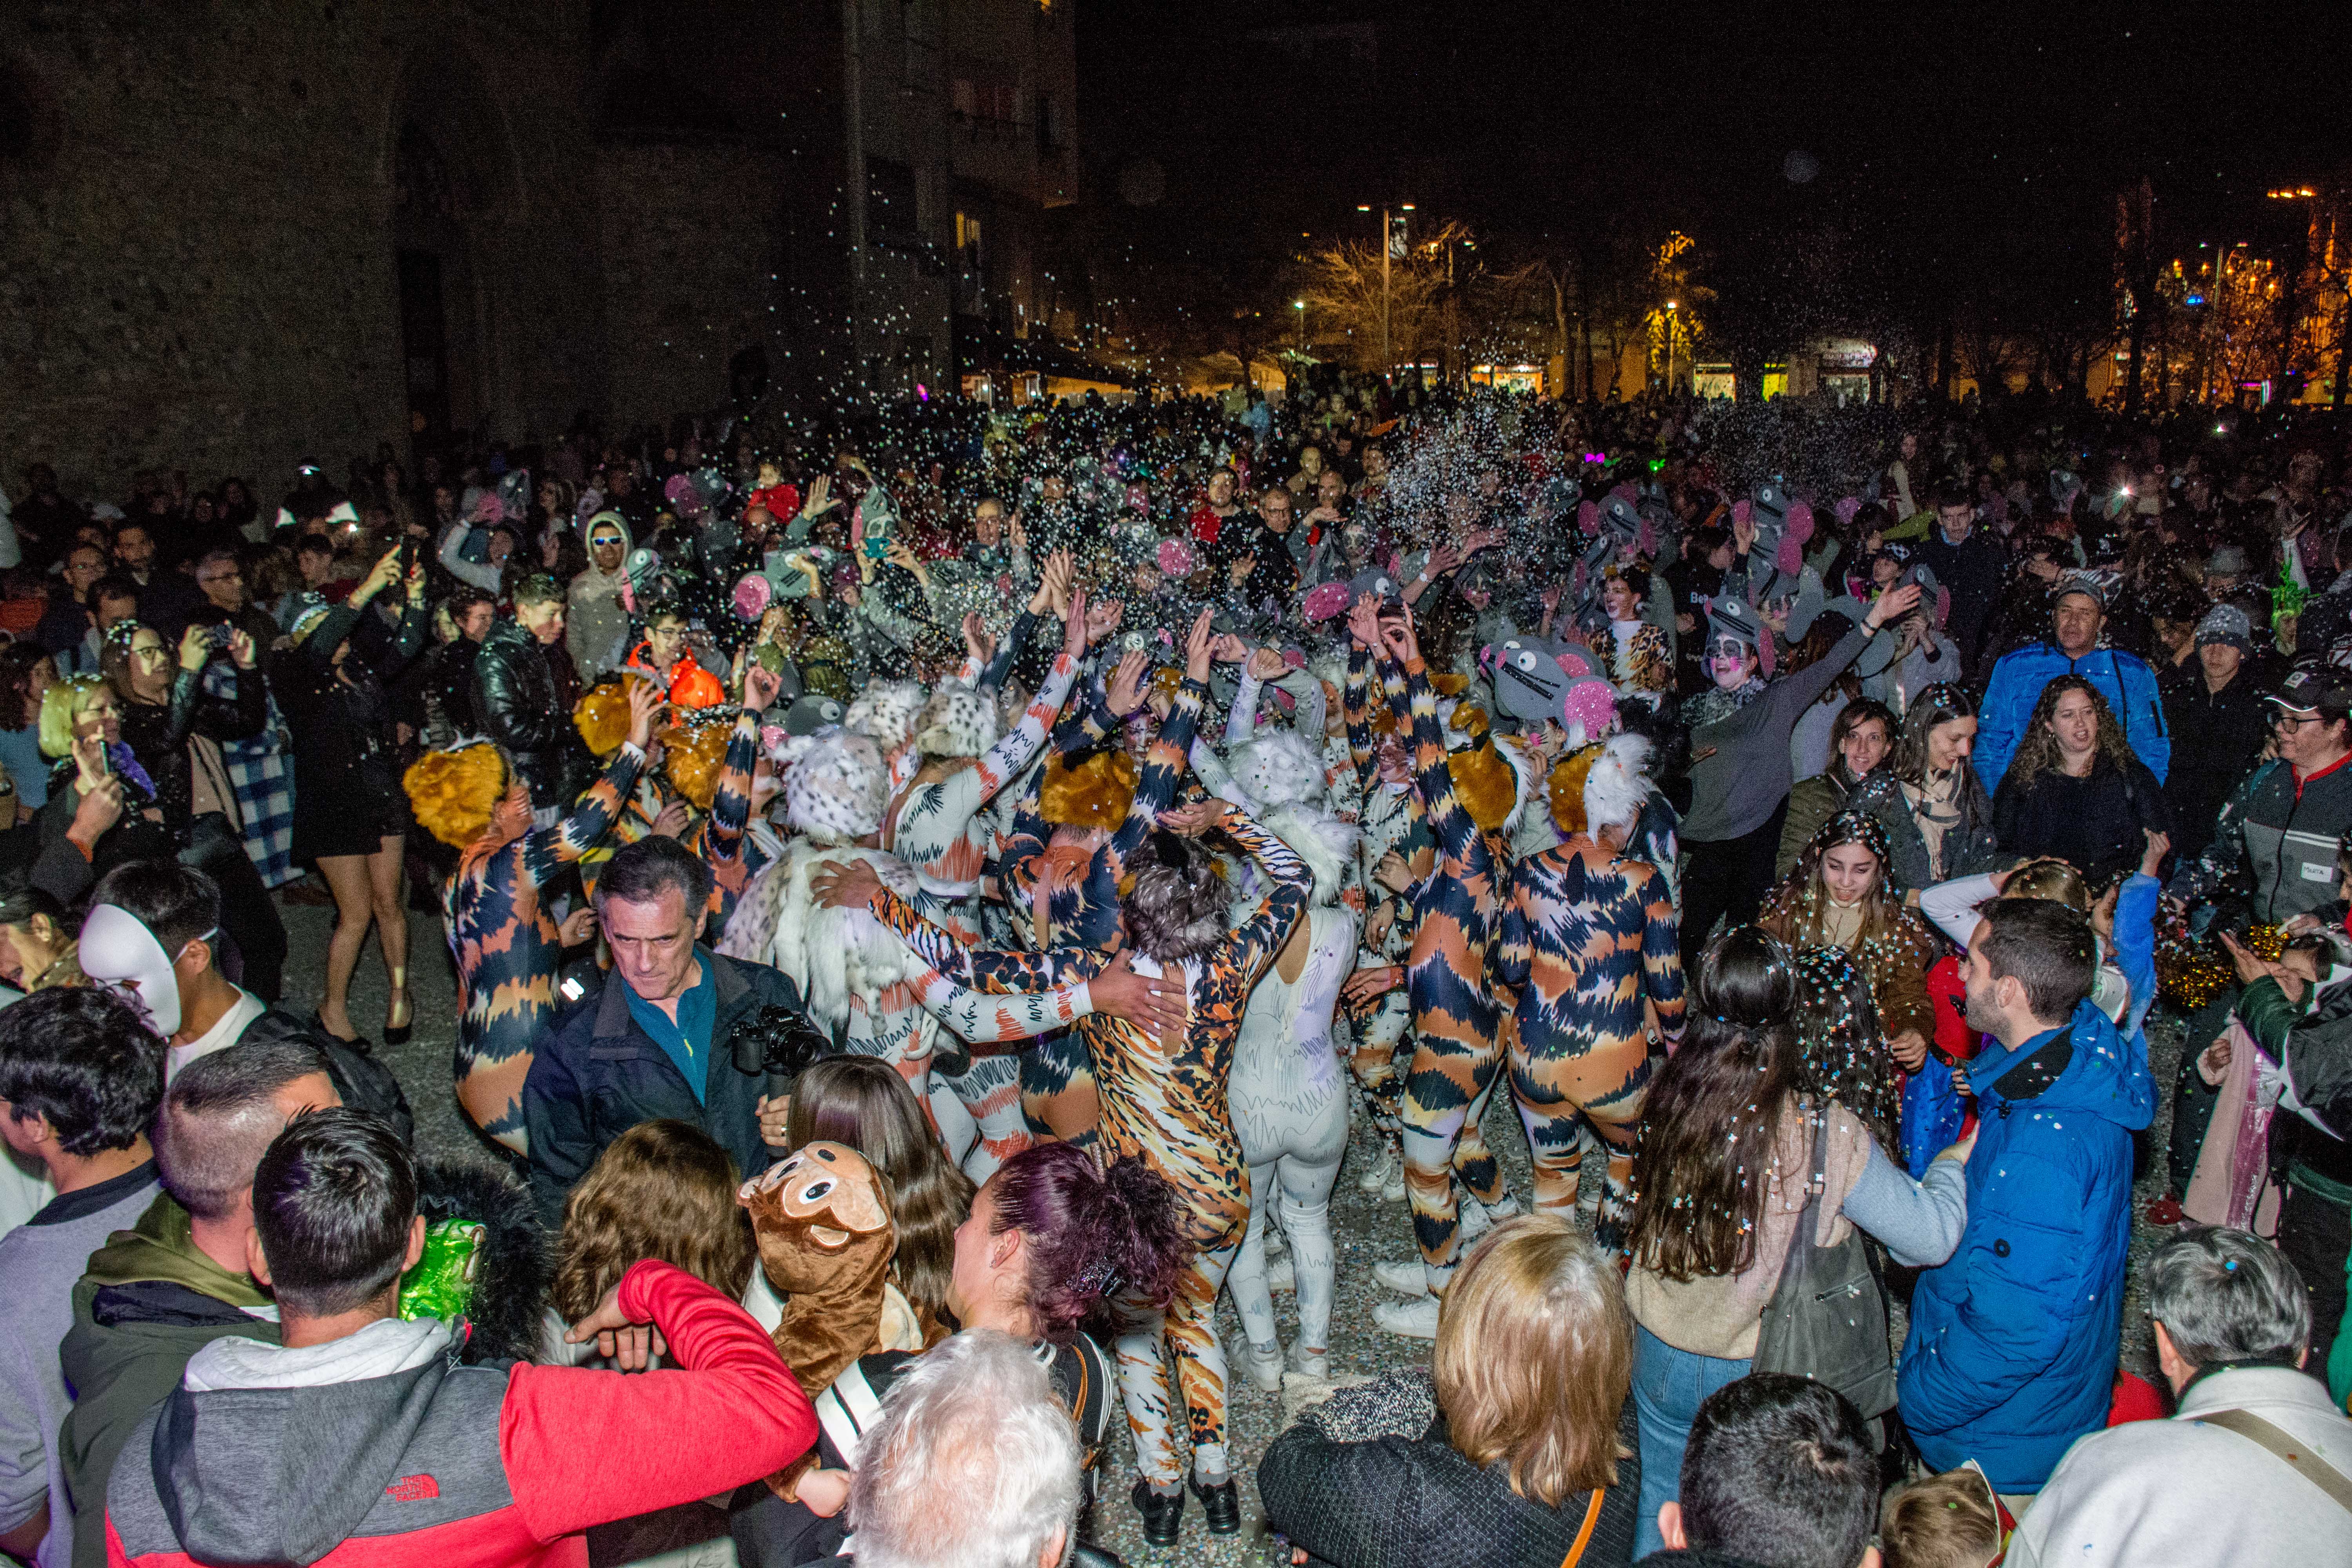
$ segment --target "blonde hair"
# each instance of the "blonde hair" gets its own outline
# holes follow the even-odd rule
[[[653,1258],[670,1263],[735,1300],[748,1285],[756,1253],[747,1215],[737,1201],[739,1175],[729,1153],[704,1131],[680,1121],[664,1119],[639,1123],[615,1140],[572,1188],[566,1200],[558,1265],[551,1289],[550,1301],[568,1321],[586,1315],[634,1263]]]
[[[1552,1508],[1570,1494],[1617,1484],[1617,1460],[1631,1454],[1616,1441],[1620,1418],[1631,1385],[1633,1331],[1618,1271],[1562,1216],[1538,1214],[1507,1220],[1480,1239],[1444,1299],[1433,1359],[1436,1398],[1455,1449],[1482,1468],[1507,1459],[1512,1491]]]
[[[2027,862],[2016,869],[2003,886],[2003,897],[2032,899],[2060,902],[2087,915],[2093,904],[2086,880],[2076,868],[2060,858],[2044,858]]]
[[[71,754],[75,726],[91,696],[100,690],[112,691],[103,679],[90,674],[60,678],[47,689],[42,698],[38,725],[39,743],[44,755],[61,760]]]
[[[1888,1498],[1882,1510],[1881,1540],[1886,1568],[1985,1568],[2001,1548],[2000,1525],[1988,1480],[1975,1472],[1957,1470],[1928,1477],[1902,1489]]]

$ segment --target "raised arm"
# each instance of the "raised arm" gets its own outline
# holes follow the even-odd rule
[[[1224,816],[1223,827],[1257,862],[1271,886],[1266,895],[1229,939],[1237,973],[1252,977],[1280,951],[1292,928],[1305,911],[1313,878],[1303,861],[1278,837],[1245,813],[1229,809]]]
[[[751,815],[754,782],[761,744],[761,714],[764,708],[747,701],[730,732],[716,786],[704,836],[705,858],[716,868],[734,866]],[[753,674],[764,675],[770,683],[776,678],[753,665],[747,672],[747,687]]]
[[[533,829],[518,842],[521,868],[534,882],[544,882],[555,876],[562,866],[580,860],[605,837],[628,805],[646,762],[654,724],[667,708],[664,696],[652,680],[632,679],[627,692],[633,720],[628,739],[617,749],[598,778],[580,795],[562,820],[549,827]]]
[[[1108,846],[1116,862],[1123,864],[1154,826],[1160,814],[1170,807],[1188,765],[1187,753],[1197,730],[1198,719],[1209,695],[1205,681],[1207,657],[1204,643],[1191,663],[1170,711],[1150,750],[1128,815]],[[1210,616],[1204,610],[1196,625],[1194,642],[1202,643]]]

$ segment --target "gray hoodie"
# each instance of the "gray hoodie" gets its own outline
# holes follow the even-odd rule
[[[620,595],[627,581],[625,564],[634,544],[633,533],[622,514],[607,510],[594,514],[583,536],[584,542],[602,524],[616,527],[623,538],[622,563],[608,573],[598,568],[592,558],[588,566],[572,580],[567,595],[566,644],[583,685],[591,684],[624,661],[631,616]]]

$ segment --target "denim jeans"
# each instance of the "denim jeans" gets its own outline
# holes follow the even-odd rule
[[[1637,1408],[1641,1468],[1641,1489],[1634,1555],[1637,1560],[1664,1548],[1656,1520],[1662,1504],[1678,1500],[1679,1472],[1689,1431],[1700,1404],[1715,1391],[1748,1374],[1751,1361],[1714,1358],[1678,1349],[1638,1326],[1632,1389]]]

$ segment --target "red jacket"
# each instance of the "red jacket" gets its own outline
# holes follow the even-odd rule
[[[775,1472],[811,1447],[817,1431],[811,1404],[757,1324],[733,1301],[673,1266],[646,1260],[629,1269],[619,1292],[625,1311],[660,1329],[677,1368],[629,1374],[587,1368],[456,1366],[445,1359],[390,1375],[304,1386],[173,1392],[134,1432],[108,1489],[107,1549],[110,1566],[315,1562],[339,1568],[498,1568],[519,1564],[586,1568],[586,1528],[713,1495]]]

